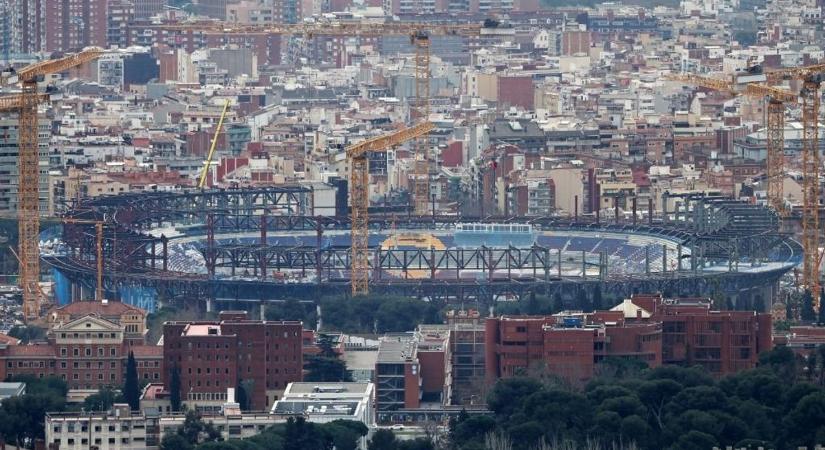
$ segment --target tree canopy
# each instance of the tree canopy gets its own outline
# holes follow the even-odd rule
[[[66,410],[65,397],[69,389],[65,382],[55,377],[42,378],[36,378],[32,376],[17,376],[10,381],[26,382],[26,393],[22,396],[5,398],[0,405],[0,434],[7,443],[15,443],[19,446],[31,447],[35,439],[44,437],[44,425],[46,412],[60,412]]]
[[[357,450],[360,439],[368,434],[368,428],[363,423],[354,421],[338,420],[322,424],[308,422],[302,417],[288,419],[286,423],[272,426],[255,436],[243,440],[237,439],[222,441],[217,438],[204,438],[203,428],[200,428],[200,443],[194,443],[191,433],[179,432],[165,437],[162,446],[162,450],[181,448],[185,450],[285,450]]]
[[[531,450],[537,448],[556,448],[555,443],[567,443],[574,446],[592,448],[594,444],[603,448],[674,449],[706,449],[714,447],[795,449],[800,446],[811,448],[825,439],[825,390],[818,373],[825,370],[825,365],[820,366],[816,355],[811,382],[801,379],[799,359],[788,349],[780,348],[762,355],[759,367],[719,379],[712,378],[703,369],[671,366],[642,370],[612,370],[592,381],[580,392],[557,384],[542,383],[533,378],[512,378],[499,381],[489,394],[488,405],[495,415],[491,417],[462,415],[450,422],[451,450],[474,450],[489,446],[490,436],[501,436],[513,450]]]

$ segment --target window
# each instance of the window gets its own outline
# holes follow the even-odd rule
[[[79,356],[79,349],[75,348],[73,350],[73,356]]]
[[[91,356],[92,353],[91,348],[86,348],[85,351],[85,356]]]

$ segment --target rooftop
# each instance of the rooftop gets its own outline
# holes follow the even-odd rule
[[[288,387],[283,396],[283,400],[291,400],[293,395],[310,394],[324,394],[328,396],[351,394],[365,395],[370,392],[373,383],[360,382],[324,383],[302,382],[292,382]]]
[[[22,382],[0,382],[0,400],[11,397],[16,396],[22,395],[25,391],[26,384]]]
[[[412,334],[401,334],[397,335],[389,335],[384,337],[380,343],[377,358],[377,364],[386,363],[390,364],[395,363],[403,363],[407,361],[411,361],[415,356],[417,349],[416,341]]]
[[[186,327],[183,334],[186,336],[203,336],[212,335],[217,336],[221,335],[221,328],[219,325],[203,324],[191,324]]]

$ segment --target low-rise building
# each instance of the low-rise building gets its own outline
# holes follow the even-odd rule
[[[272,414],[281,416],[302,415],[312,422],[324,423],[336,420],[348,420],[359,421],[368,426],[374,424],[375,420],[373,407],[374,397],[374,384],[367,382],[321,383],[298,382],[289,384],[281,399],[275,402],[271,410]]]
[[[48,413],[45,419],[45,438],[47,445],[60,450],[86,450],[92,448],[99,450],[157,450],[163,437],[169,433],[173,433],[185,422],[186,414],[182,413],[163,414],[155,411],[134,414],[126,404],[116,404],[109,412],[94,412]],[[224,440],[248,438],[258,434],[274,424],[284,422],[286,417],[265,413],[241,413],[236,403],[224,403],[222,410],[214,414],[207,414],[200,416],[203,421],[211,424],[221,435]],[[226,396],[231,401],[233,396],[231,388]]]

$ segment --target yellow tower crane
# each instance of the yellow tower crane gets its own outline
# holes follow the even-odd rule
[[[38,104],[44,97],[37,92],[38,83],[46,75],[65,71],[93,60],[103,54],[103,49],[92,48],[58,59],[41,61],[13,72],[5,72],[3,77],[7,84],[21,84],[22,94],[13,95],[11,101],[6,97],[0,101],[4,105],[14,104],[19,116],[19,125],[18,150],[19,154],[18,173],[18,216],[19,238],[20,283],[23,293],[23,309],[25,320],[34,320],[40,316],[41,293],[39,287],[40,264],[39,256],[39,165],[38,142]]]
[[[823,255],[820,249],[821,235],[819,219],[819,207],[820,201],[819,180],[821,168],[819,149],[819,137],[820,89],[825,73],[825,64],[781,69],[766,72],[767,82],[775,83],[785,80],[803,80],[800,93],[802,110],[802,146],[803,200],[802,223],[802,242],[804,251],[803,270],[803,284],[812,293],[814,310],[819,312],[821,287],[820,268]]]
[[[823,255],[820,249],[819,194],[819,181],[821,166],[819,151],[819,125],[820,89],[825,71],[825,64],[781,69],[764,72],[764,81],[770,84],[775,84],[785,80],[803,80],[802,89],[798,95],[785,90],[761,84],[745,83],[743,93],[752,97],[765,97],[768,101],[767,138],[767,175],[769,182],[768,196],[772,205],[779,208],[782,204],[782,193],[784,141],[784,105],[799,102],[802,108],[802,171],[803,175],[802,242],[804,251],[802,284],[811,292],[815,311],[819,311],[819,295],[821,287],[820,266]],[[691,75],[675,75],[667,78],[713,89],[723,90],[735,93],[740,85],[730,81]]]
[[[207,158],[204,165],[199,182],[198,187],[202,189],[206,186],[207,175],[210,169],[219,136],[229,107],[231,102],[228,98],[225,102],[219,121],[216,127]]]
[[[750,83],[738,85],[732,80],[727,80],[690,74],[680,74],[678,75],[667,75],[665,79],[728,93],[734,96],[741,95],[765,100],[767,104],[767,135],[766,158],[767,197],[769,204],[781,214],[785,213],[783,196],[784,162],[784,146],[785,106],[797,103],[798,96],[790,91],[762,84]]]
[[[369,203],[369,173],[368,152],[384,152],[393,147],[427,134],[436,126],[429,122],[424,122],[417,125],[367,140],[351,146],[346,149],[347,157],[350,163],[351,236],[351,286],[353,295],[366,294],[369,290],[369,249],[368,245],[369,227],[368,207]]]
[[[430,36],[455,36],[476,37],[480,35],[482,26],[477,24],[457,24],[453,25],[407,22],[365,23],[350,21],[338,21],[292,24],[238,24],[215,21],[200,21],[190,23],[171,25],[155,25],[149,27],[161,30],[222,36],[251,35],[296,35],[310,38],[318,36],[373,37],[393,35],[407,35],[415,49],[415,106],[410,115],[412,123],[428,120],[430,100]],[[429,146],[425,136],[421,136],[416,140],[411,191],[413,198],[413,207],[416,214],[426,214],[429,197],[430,174],[432,163],[429,153]]]

